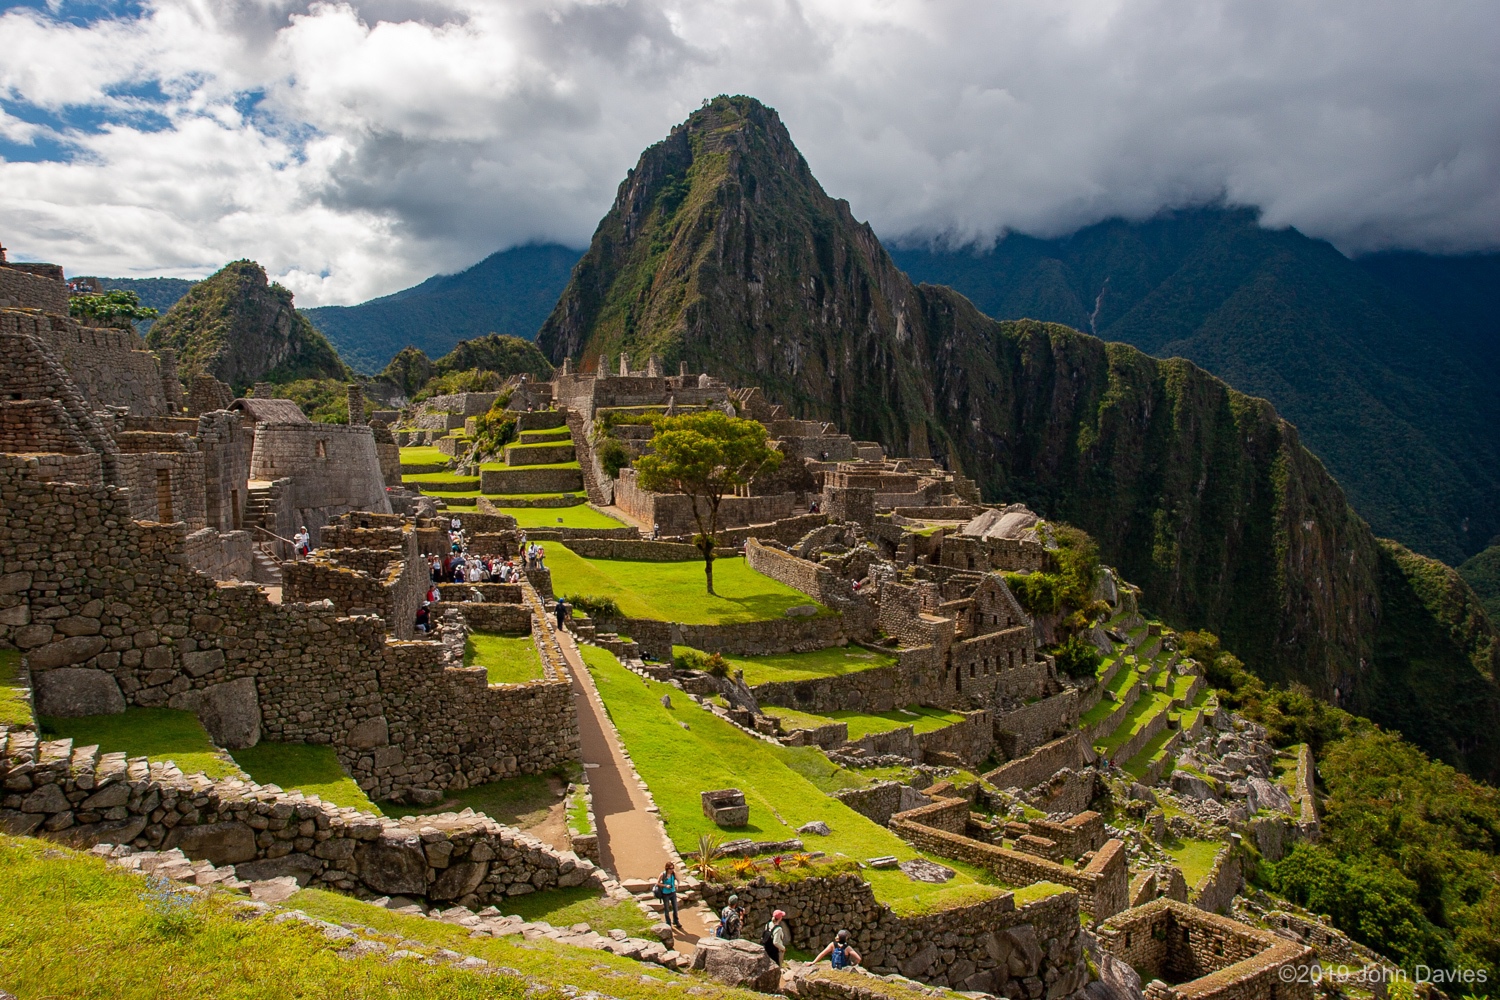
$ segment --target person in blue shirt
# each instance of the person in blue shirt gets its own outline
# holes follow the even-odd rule
[[[677,895],[677,880],[674,864],[669,862],[657,880],[654,890],[656,897],[664,903],[663,915],[667,923],[679,930],[683,929],[678,916]]]
[[[837,935],[835,941],[827,945],[814,959],[814,963],[828,957],[833,969],[841,969],[860,965],[861,957],[857,951],[849,944],[850,934],[848,930],[840,930]]]

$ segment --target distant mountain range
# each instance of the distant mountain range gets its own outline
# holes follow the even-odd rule
[[[891,256],[914,280],[953,287],[991,317],[1057,321],[1108,340],[1126,342],[1157,357],[1184,356],[1243,392],[1270,399],[1341,482],[1356,509],[1378,532],[1455,565],[1483,549],[1500,531],[1500,321],[1492,301],[1500,283],[1500,254],[1451,257],[1392,252],[1350,260],[1328,244],[1290,229],[1264,229],[1251,209],[1205,208],[1166,214],[1145,222],[1107,221],[1052,241],[1011,234],[987,252],[896,249]]]
[[[521,246],[494,254],[458,274],[435,276],[413,287],[354,306],[325,306],[302,311],[335,346],[344,360],[356,370],[370,375],[381,371],[401,349],[414,345],[431,358],[448,354],[460,341],[500,332],[532,340],[566,284],[581,252],[554,244]]]

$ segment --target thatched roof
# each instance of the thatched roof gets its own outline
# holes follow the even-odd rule
[[[310,422],[299,406],[291,399],[271,398],[237,398],[228,409],[244,411],[254,422],[283,423],[306,423]]]

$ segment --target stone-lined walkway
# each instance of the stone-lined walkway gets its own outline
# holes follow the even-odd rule
[[[544,643],[561,654],[571,678],[580,732],[582,757],[592,798],[601,865],[623,883],[633,879],[654,882],[669,861],[678,861],[653,805],[641,788],[629,760],[625,757],[618,734],[608,716],[572,635],[558,628],[528,581],[522,585],[525,598],[539,614]],[[679,951],[690,951],[698,937],[711,932],[713,917],[700,907],[683,908],[679,915],[685,931],[676,933]],[[684,873],[679,862],[679,878]]]

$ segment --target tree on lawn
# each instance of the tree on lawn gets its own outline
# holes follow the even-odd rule
[[[712,567],[722,499],[750,482],[758,473],[778,468],[783,454],[768,444],[766,428],[757,421],[729,416],[715,409],[682,415],[663,417],[654,422],[653,453],[635,460],[639,486],[652,492],[681,494],[690,497],[698,531],[693,543],[703,552],[708,595],[714,594]]]

